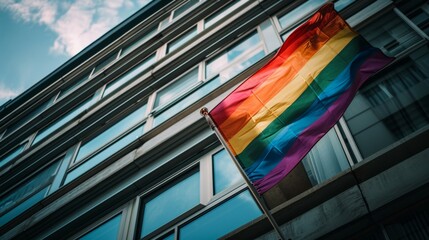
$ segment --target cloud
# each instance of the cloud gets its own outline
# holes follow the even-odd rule
[[[50,49],[52,53],[63,55],[72,56],[76,54],[116,25],[123,19],[123,12],[133,13],[141,7],[149,2],[148,0],[111,0],[107,1],[101,0],[76,0],[72,2],[60,1],[38,0],[0,0],[0,5],[14,14],[15,18],[28,22],[31,22],[46,26],[50,30],[54,32],[57,36]]]
[[[10,89],[2,84],[1,85],[1,81],[0,84],[0,103],[3,102],[4,102],[17,96],[19,93]]]

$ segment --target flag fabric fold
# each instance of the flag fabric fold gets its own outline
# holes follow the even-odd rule
[[[208,113],[218,129],[224,142],[240,164],[259,193],[264,193],[284,178],[340,118],[362,84],[371,76],[394,60],[384,55],[379,49],[373,47],[368,43],[347,24],[335,10],[332,3],[328,3],[318,10],[310,19],[295,30],[287,39],[274,57],[264,66],[246,80],[213,109]]]

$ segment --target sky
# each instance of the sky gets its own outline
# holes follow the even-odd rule
[[[151,0],[0,0],[0,106],[9,100],[14,98],[35,84],[115,26],[147,4]]]

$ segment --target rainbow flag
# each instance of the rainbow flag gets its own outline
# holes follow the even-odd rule
[[[349,26],[334,9],[333,4],[329,3],[318,10],[313,16],[290,35],[273,59],[245,81],[212,110],[208,113],[227,146],[234,155],[259,193],[264,193],[284,178],[325,134],[332,128],[342,115],[360,87],[368,78],[391,62],[393,58],[387,57],[378,49],[373,47]]]

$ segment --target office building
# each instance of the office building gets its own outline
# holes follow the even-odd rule
[[[233,163],[210,127],[200,113],[202,107],[212,108],[239,84],[271,59],[289,34],[325,2],[321,0],[296,1],[284,0],[181,0],[175,1],[153,0],[22,94],[2,106],[0,112],[0,239],[276,239],[275,233],[257,205]],[[362,87],[342,118],[317,144],[298,166],[281,183],[263,195],[285,236],[291,239],[429,239],[429,5],[427,1],[383,0],[337,0],[334,6],[347,22],[371,43],[396,60],[374,76]]]

